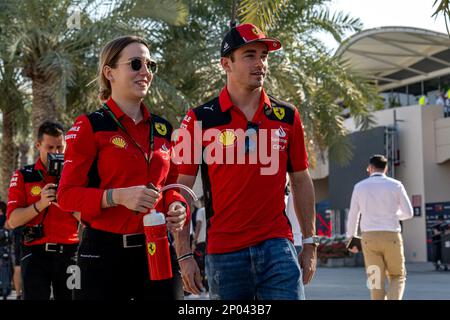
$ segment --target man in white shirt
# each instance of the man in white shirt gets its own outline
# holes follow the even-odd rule
[[[402,183],[386,176],[387,166],[387,159],[382,155],[375,155],[370,158],[367,170],[370,176],[355,185],[352,196],[350,209],[347,224],[347,238],[357,235],[359,217],[361,220],[360,226],[362,237],[362,246],[367,274],[369,279],[368,283],[372,300],[402,300],[406,279],[406,274],[404,252],[400,221],[413,218],[413,209]],[[389,289],[385,292],[385,278],[387,274],[389,282]],[[348,249],[354,253],[358,252],[357,247]]]

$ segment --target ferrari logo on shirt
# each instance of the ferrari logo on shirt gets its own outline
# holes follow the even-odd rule
[[[280,120],[282,120],[285,116],[285,109],[283,108],[278,107],[274,107],[273,110],[274,113],[276,117]]]
[[[165,124],[161,123],[156,123],[155,126],[156,129],[159,134],[165,136],[167,133],[167,128]]]
[[[155,254],[156,250],[156,244],[153,242],[149,242],[147,246],[148,250],[148,252],[152,257]]]
[[[225,130],[221,132],[219,136],[219,141],[224,147],[228,147],[233,145],[235,143],[236,137],[235,133],[231,130]]]
[[[36,196],[40,195],[41,191],[42,190],[40,186],[33,186],[31,189],[31,194],[34,196]]]
[[[116,136],[111,139],[111,143],[118,147],[123,149],[126,148],[127,144],[127,143],[123,137],[119,136]]]

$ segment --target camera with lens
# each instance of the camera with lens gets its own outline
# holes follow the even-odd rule
[[[48,161],[48,165],[47,169],[48,175],[56,177],[56,183],[58,186],[64,164],[64,154],[58,153],[48,153],[47,157]]]
[[[23,239],[24,243],[28,243],[39,239],[43,237],[44,237],[44,228],[42,224],[38,224],[38,225],[24,227],[23,232]]]

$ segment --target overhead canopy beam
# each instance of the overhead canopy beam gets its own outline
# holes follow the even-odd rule
[[[429,59],[444,65],[449,66],[450,66],[450,63],[441,59],[434,57],[431,55],[424,54],[422,53],[407,47],[400,45],[397,43],[389,39],[385,39],[381,37],[373,36],[374,39],[380,40],[384,43],[387,43],[392,46],[400,49],[410,53],[413,56],[417,56]]]
[[[377,87],[381,91],[388,90],[450,74],[450,63],[447,58],[447,52],[436,57],[440,53],[450,49],[450,37],[446,34],[417,28],[403,27],[383,27],[363,31],[352,36],[344,41],[335,54],[348,64],[348,68],[371,79],[386,82]]]

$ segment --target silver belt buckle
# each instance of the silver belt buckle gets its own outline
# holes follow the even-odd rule
[[[142,245],[143,244],[132,245],[128,245],[128,240],[127,240],[129,236],[139,235],[141,233],[135,233],[133,234],[124,234],[123,237],[123,248],[128,248],[141,247]]]
[[[58,245],[55,243],[45,243],[45,251],[50,252],[55,252],[59,251],[55,249],[51,249],[50,250],[49,245]]]

